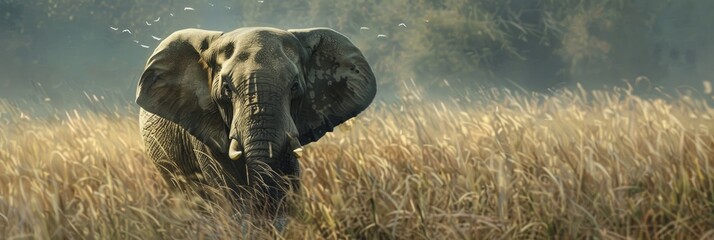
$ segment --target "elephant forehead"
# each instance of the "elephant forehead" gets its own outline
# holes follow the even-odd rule
[[[233,77],[237,84],[244,81],[254,78],[281,79],[292,79],[299,73],[298,60],[290,57],[285,53],[271,49],[254,49],[253,48],[246,50],[239,50],[234,58],[227,62],[229,66],[228,67],[233,69],[234,74]]]
[[[247,30],[237,31],[228,35],[224,38],[236,45],[238,49],[241,49],[245,52],[256,52],[259,50],[263,51],[267,54],[287,54],[290,59],[296,59],[299,57],[298,50],[299,44],[294,36],[290,33],[283,30],[272,28],[248,28]]]
[[[289,33],[276,29],[251,28],[250,30],[241,31],[234,34],[227,35],[226,38],[235,43],[244,46],[276,46],[281,45],[281,43],[286,37]]]
[[[236,61],[241,62],[253,62],[269,64],[273,63],[277,64],[287,60],[295,63],[299,60],[299,56],[295,50],[289,48],[285,48],[282,44],[273,40],[267,40],[258,44],[247,45],[245,44],[239,45],[237,52],[235,55]]]

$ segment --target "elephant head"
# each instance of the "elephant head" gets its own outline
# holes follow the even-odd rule
[[[175,32],[160,43],[149,59],[138,85],[136,102],[142,109],[175,123],[211,149],[219,162],[244,162],[247,171],[231,174],[243,184],[252,185],[251,181],[264,177],[265,168],[283,175],[298,174],[296,162],[301,153],[303,145],[316,141],[336,126],[357,115],[370,104],[376,93],[375,78],[369,65],[359,49],[344,36],[328,28],[285,30],[270,28],[242,28],[231,32],[223,32],[188,29]],[[272,180],[263,178],[260,182],[270,188]]]

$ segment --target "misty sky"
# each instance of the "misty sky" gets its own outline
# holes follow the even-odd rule
[[[138,18],[144,25],[132,25],[127,22],[112,22],[107,19],[83,17],[102,13],[91,11],[92,6],[82,6],[91,12],[74,15],[72,20],[43,19],[43,11],[30,3],[0,4],[0,13],[4,14],[0,28],[0,98],[51,105],[55,107],[66,106],[75,106],[86,101],[87,96],[103,98],[108,102],[132,103],[136,85],[147,58],[162,38],[178,29],[194,27],[225,31],[253,24],[284,28],[316,27],[302,22],[292,22],[279,15],[266,17],[258,23],[248,23],[235,14],[230,1],[186,1],[173,1],[169,11],[158,13],[143,13],[132,17]],[[711,42],[711,34],[701,35],[702,29],[708,29],[710,24],[699,20],[712,12],[710,1],[690,1],[686,4],[674,4],[664,10],[649,15],[655,30],[647,33],[657,37],[657,49],[644,49],[656,54],[656,60],[667,72],[643,70],[643,76],[649,79],[657,79],[656,84],[667,86],[688,85],[699,89],[701,81],[710,80],[714,67],[714,46]],[[587,80],[590,86],[597,86],[601,83],[592,79],[602,78],[604,83],[618,82],[621,78],[634,79],[638,77],[638,71],[628,72],[616,68],[628,68],[631,62],[633,67],[639,62],[654,58],[650,55],[634,56],[624,52],[619,57],[624,63],[613,67],[612,73],[627,72],[622,75],[577,73],[562,81],[562,86],[573,86],[576,81]],[[527,82],[526,87],[537,86],[550,75],[537,75],[550,69],[536,69],[528,62],[518,63],[506,62],[497,70],[514,82]],[[392,36],[390,32],[429,22],[411,17],[400,21],[375,23],[367,21],[353,25],[377,29],[381,26],[391,26],[386,31],[370,33],[369,37],[378,38],[377,33]],[[365,38],[356,27],[341,30],[330,16],[315,20],[321,26],[333,27],[352,38]],[[454,81],[472,78],[478,79],[487,76],[468,72],[458,75],[442,74]],[[281,1],[251,1],[253,11],[261,11]],[[41,29],[31,34],[27,34],[32,28],[17,26],[36,22],[43,24]],[[370,61],[386,60],[388,52],[384,56],[376,54],[368,55]],[[366,49],[372,47],[373,42],[359,40],[357,46]],[[441,79],[420,79],[415,74],[417,83],[437,82]],[[403,45],[399,51],[410,51],[414,46]],[[72,8],[72,1],[63,1],[67,4],[58,8]],[[379,91],[380,97],[393,94],[389,91]],[[635,1],[646,8],[649,1]],[[537,52],[537,46],[524,52]]]

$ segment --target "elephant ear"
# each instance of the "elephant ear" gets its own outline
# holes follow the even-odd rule
[[[207,63],[202,56],[212,43],[223,33],[196,29],[185,29],[173,33],[160,43],[148,60],[137,87],[136,103],[144,110],[175,123],[203,142],[214,147],[224,146],[227,138],[222,136],[225,131],[217,106],[210,97],[209,93],[210,85],[209,81],[211,72]]]
[[[296,125],[300,135],[299,138],[301,145],[316,141],[322,137],[326,132],[331,132],[334,127],[355,116],[367,108],[375,96],[376,92],[376,80],[371,68],[360,50],[345,36],[329,28],[304,29],[288,30],[297,37],[308,54],[303,61],[304,68],[303,72],[306,84],[304,94],[297,104],[293,104],[293,113]]]

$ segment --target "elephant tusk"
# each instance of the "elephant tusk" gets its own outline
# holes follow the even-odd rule
[[[229,157],[233,160],[238,160],[242,154],[242,153],[243,152],[238,150],[239,144],[237,140],[236,139],[232,139],[230,144],[229,151]]]
[[[237,151],[231,150],[229,153],[229,157],[233,160],[238,160],[242,154],[242,151]]]
[[[302,157],[303,149],[302,147],[298,148],[297,148],[293,150],[293,153],[296,158],[299,159]]]
[[[289,141],[290,147],[290,149],[293,149],[293,153],[295,157],[299,159],[300,158],[302,157],[303,149],[299,141],[293,134],[287,133]]]

